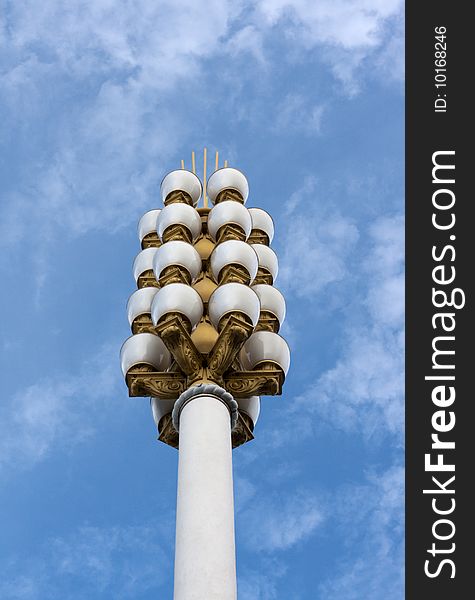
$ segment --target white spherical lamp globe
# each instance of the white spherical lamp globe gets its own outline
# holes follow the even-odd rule
[[[168,228],[174,225],[183,225],[190,232],[192,240],[195,241],[199,236],[201,232],[201,219],[199,214],[196,209],[189,205],[182,203],[173,203],[163,208],[160,213],[157,219],[157,227],[156,229],[159,237],[163,242],[163,234]]]
[[[266,234],[271,244],[274,236],[274,224],[271,215],[262,209],[258,208],[248,208],[249,212],[251,216],[252,222],[252,230],[262,231]]]
[[[200,196],[201,198],[202,188],[201,182],[197,176],[190,171],[182,169],[178,169],[167,174],[162,181],[160,188],[161,190],[161,196],[164,203],[171,192],[180,191],[184,192],[190,196],[192,200],[193,206],[197,206]]]
[[[243,199],[244,204],[246,202],[249,194],[249,186],[246,178],[242,172],[236,169],[227,167],[216,170],[210,177],[207,184],[207,194],[213,204],[215,204],[218,196],[221,192],[227,189],[237,190]]]
[[[174,406],[175,400],[168,400],[152,397],[150,400],[151,407],[154,420],[158,428],[158,426],[162,417],[172,412]]]
[[[170,241],[155,249],[156,253],[153,262],[153,270],[158,281],[162,273],[165,268],[176,265],[185,268],[191,276],[192,282],[196,279],[201,270],[202,264],[201,258],[197,251],[191,244],[181,241]]]
[[[138,226],[138,236],[141,243],[143,239],[148,234],[156,232],[157,220],[160,213],[160,209],[155,209],[147,212],[143,215],[139,221]]]
[[[150,333],[140,333],[130,336],[121,347],[120,354],[121,367],[124,377],[134,365],[141,364],[146,364],[159,371],[164,371],[171,365],[171,355],[165,345],[159,337]]]
[[[257,324],[260,312],[260,305],[258,297],[252,289],[245,285],[238,283],[229,283],[217,287],[211,296],[209,300],[208,310],[210,319],[215,329],[219,330],[219,324],[222,318],[229,313],[238,312],[242,313],[247,316],[254,327]]]
[[[217,239],[217,234],[222,227],[229,224],[236,225],[243,230],[246,239],[248,238],[251,231],[252,225],[251,217],[248,210],[240,203],[227,200],[229,201],[223,201],[212,208],[208,216],[208,231],[211,237],[215,240]]]
[[[265,331],[257,331],[250,336],[243,346],[239,355],[241,363],[245,370],[251,370],[263,362],[273,362],[280,366],[286,376],[290,366],[290,351],[288,346],[284,339],[276,333]]]
[[[222,269],[226,266],[232,264],[238,264],[245,268],[250,277],[251,281],[256,277],[258,266],[258,258],[256,253],[250,245],[245,242],[236,240],[229,240],[217,245],[210,257],[212,274],[218,280]]]
[[[274,315],[278,320],[280,325],[282,324],[285,318],[286,308],[285,300],[281,292],[273,286],[265,284],[255,284],[251,289],[258,295],[260,302],[260,310],[268,312]]]
[[[136,257],[133,264],[133,270],[135,281],[137,282],[141,274],[145,272],[153,269],[153,261],[158,248],[146,248],[139,253]]]
[[[151,307],[153,299],[158,290],[156,287],[147,287],[135,291],[129,298],[127,305],[127,312],[129,324],[130,326],[138,316],[146,314],[151,314]]]
[[[272,249],[267,246],[263,244],[252,244],[252,247],[255,251],[257,255],[258,259],[258,266],[263,269],[269,272],[272,276],[274,282],[276,278],[278,273],[278,261],[277,257],[275,253]]]
[[[247,398],[236,398],[238,405],[239,411],[243,412],[249,416],[255,426],[258,420],[260,412],[260,396],[252,396]]]
[[[156,326],[162,317],[169,313],[180,313],[187,319],[190,324],[192,330],[198,324],[203,314],[203,303],[200,296],[197,291],[188,285],[180,283],[171,283],[159,289],[154,297],[151,308],[152,323]]]

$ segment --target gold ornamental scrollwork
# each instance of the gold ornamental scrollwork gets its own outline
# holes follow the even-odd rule
[[[173,356],[184,375],[191,376],[201,369],[203,360],[201,355],[196,348],[188,332],[184,319],[181,315],[173,315],[158,323],[155,330]]]
[[[129,396],[134,397],[157,397],[166,400],[176,399],[186,388],[186,380],[180,372],[163,372],[153,371],[145,372],[131,368],[127,374],[126,381],[129,391]]]
[[[224,326],[208,358],[208,367],[211,374],[220,377],[228,370],[245,341],[249,338],[253,331],[253,326],[244,320],[236,316],[231,315]]]
[[[284,379],[284,375],[282,371],[277,368],[273,370],[244,371],[229,373],[224,376],[224,384],[226,389],[236,397],[245,397],[267,395],[280,395],[282,392],[282,387]]]

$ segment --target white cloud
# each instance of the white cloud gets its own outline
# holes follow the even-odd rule
[[[284,131],[294,134],[314,135],[321,133],[321,123],[324,110],[324,106],[316,104],[312,105],[306,98],[299,94],[289,93],[279,104],[276,109],[275,118],[273,125],[274,130],[280,132]]]
[[[229,40],[226,45],[226,50],[231,56],[235,57],[242,54],[249,53],[263,66],[267,66],[267,62],[265,57],[262,37],[254,25],[246,25],[235,33]]]
[[[144,0],[135,3],[87,2],[64,3],[54,0],[40,5],[32,1],[12,4],[5,20],[4,37],[9,49],[2,83],[4,105],[9,109],[7,122],[21,133],[16,137],[29,168],[21,169],[16,189],[6,192],[1,243],[18,242],[30,229],[17,216],[19,203],[38,237],[48,237],[52,227],[64,228],[73,236],[92,230],[112,231],[130,223],[157,193],[159,165],[176,153],[197,125],[187,105],[180,111],[170,99],[172,93],[185,99],[204,93],[201,83],[205,61],[212,57],[228,56],[230,61],[251,55],[262,65],[277,67],[283,55],[264,44],[277,25],[307,52],[322,46],[321,58],[330,63],[338,78],[349,81],[368,50],[377,46],[381,63],[388,69],[388,51],[383,59],[386,21],[399,14],[402,2],[373,0],[353,1],[266,0],[243,13],[243,3],[214,0],[203,7],[192,0],[166,1],[154,4]],[[274,126],[278,129],[293,127],[311,134],[320,133],[323,105],[293,92],[279,105]],[[242,107],[247,88],[233,76],[232,88],[239,87]],[[306,115],[305,122],[297,118],[300,112]],[[332,264],[338,277],[340,264]]]
[[[279,598],[278,587],[278,580],[284,577],[288,570],[288,566],[274,559],[265,561],[259,571],[249,568],[246,569],[244,574],[238,578],[238,594],[239,600],[275,600]]]
[[[0,469],[5,470],[30,467],[45,459],[54,447],[58,444],[69,447],[86,439],[94,433],[92,414],[96,417],[102,405],[101,400],[111,394],[120,379],[117,352],[117,346],[111,345],[106,346],[79,368],[77,373],[49,377],[18,391],[14,396],[2,403],[0,414],[5,431],[0,440]]]
[[[306,177],[301,188],[291,195],[285,217],[285,230],[284,245],[280,263],[280,285],[298,296],[311,298],[329,285],[342,280],[347,274],[346,260],[353,250],[359,238],[358,229],[351,219],[341,215],[338,209],[320,201],[317,180],[313,177]],[[298,210],[302,206],[304,210]]]
[[[114,589],[118,597],[134,597],[138,594],[158,586],[167,577],[170,566],[165,554],[156,541],[156,530],[150,526],[134,527],[114,527],[105,529],[89,526],[83,526],[72,536],[65,539],[58,538],[51,541],[52,561],[60,577],[74,578],[78,577],[84,583],[102,591]]]
[[[322,0],[318,2],[310,0],[263,0],[257,9],[268,27],[282,26],[287,36],[295,46],[301,46],[307,50],[320,48],[322,58],[329,66],[337,79],[341,81],[347,94],[353,95],[359,91],[358,70],[367,65],[368,59],[374,64],[392,72],[392,77],[402,79],[403,62],[399,53],[394,47],[394,39],[400,39],[400,29],[394,35],[388,32],[393,20],[401,17],[404,7],[402,0]],[[398,51],[402,47],[397,43]]]
[[[347,549],[336,569],[335,575],[322,584],[319,589],[319,600],[359,600],[363,598],[370,600],[379,600],[384,597],[390,600],[400,600],[404,595],[404,468],[396,465],[390,468],[381,475],[370,477],[368,485],[352,486],[344,490],[338,490],[334,505],[334,512],[339,528],[347,540]]]
[[[318,427],[322,423],[337,429],[360,432],[367,438],[376,438],[389,432],[399,439],[403,436],[404,412],[404,339],[403,330],[404,308],[403,245],[403,221],[401,217],[380,217],[369,229],[372,244],[358,274],[362,282],[368,282],[362,298],[357,294],[349,301],[345,327],[340,344],[342,351],[334,366],[322,373],[317,380],[295,399],[289,411],[301,417],[301,409],[313,417],[318,414]],[[312,257],[314,250],[309,243],[305,255]],[[361,316],[361,305],[366,308],[367,314]],[[343,262],[342,273],[346,269]]]
[[[268,494],[265,498],[256,499],[244,510],[240,514],[240,526],[243,531],[246,544],[254,550],[272,552],[285,550],[310,537],[322,522],[324,518],[321,510],[319,500],[312,492],[298,490],[291,495]]]
[[[4,569],[4,574],[0,583],[0,596],[5,600],[33,600],[94,597],[135,598],[142,594],[156,591],[169,576],[172,568],[170,559],[157,542],[157,526],[148,524],[139,526],[123,526],[99,527],[88,525],[80,527],[69,536],[49,539],[38,556],[29,556],[21,560],[12,558]]]

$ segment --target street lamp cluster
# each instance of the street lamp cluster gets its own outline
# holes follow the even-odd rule
[[[290,364],[290,349],[278,332],[285,317],[285,300],[274,284],[278,271],[277,257],[270,247],[274,233],[273,219],[263,209],[245,207],[249,192],[248,181],[238,169],[226,167],[217,169],[203,184],[195,173],[184,169],[172,171],[162,181],[161,192],[164,208],[146,212],[139,221],[138,231],[142,249],[135,259],[132,269],[138,289],[128,298],[127,311],[132,333],[121,348],[121,365],[130,396],[149,396],[160,440],[179,449],[178,493],[175,568],[175,600],[205,599],[232,600],[236,599],[231,449],[251,440],[260,409],[260,395],[279,395]],[[197,208],[202,196],[204,206]]]
[[[162,441],[178,448],[178,432],[174,430],[171,415],[175,401],[189,386],[210,382],[220,385],[236,397],[239,413],[232,435],[233,448],[250,440],[260,409],[259,396],[279,394],[289,366],[290,356],[287,344],[278,332],[285,317],[285,299],[273,285],[278,273],[278,258],[269,246],[275,233],[272,218],[263,209],[245,207],[249,191],[247,180],[239,170],[228,167],[216,170],[207,181],[207,194],[213,208],[197,208],[203,187],[196,174],[182,169],[170,172],[160,185],[164,208],[149,211],[140,219],[138,229],[142,250],[134,260],[133,270],[138,289],[130,296],[127,306],[128,318],[133,334],[124,344],[121,351],[122,369],[132,396],[147,395],[152,397],[152,409]]]

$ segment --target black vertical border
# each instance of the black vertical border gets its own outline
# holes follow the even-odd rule
[[[474,372],[473,287],[475,248],[475,194],[468,184],[475,171],[475,152],[472,147],[475,98],[470,97],[475,72],[474,29],[466,3],[433,0],[429,2],[407,2],[406,7],[406,598],[410,600],[465,599],[475,594],[475,554],[471,513],[475,503],[473,489],[475,485],[475,426],[471,407],[475,401],[469,373]],[[424,471],[424,455],[431,451],[432,415],[436,409],[431,400],[431,393],[434,383],[425,381],[424,376],[431,373],[433,329],[431,319],[435,310],[432,305],[432,246],[448,244],[449,233],[436,231],[432,225],[432,153],[441,150],[455,150],[455,164],[456,224],[451,234],[456,234],[455,249],[456,287],[462,288],[466,295],[466,307],[456,311],[455,350],[456,426],[445,438],[456,440],[456,449],[446,453],[446,461],[456,463],[455,491],[456,509],[451,516],[457,529],[452,540],[456,545],[455,553],[438,556],[453,559],[456,567],[455,578],[450,578],[451,568],[444,567],[439,576],[431,579],[424,574],[424,562],[432,556],[427,551],[435,541],[443,549],[451,544],[436,541],[432,534],[432,525],[438,517],[432,512],[431,497],[421,491],[431,487],[431,475]],[[435,27],[446,27],[447,63],[447,113],[434,113],[435,87]]]

